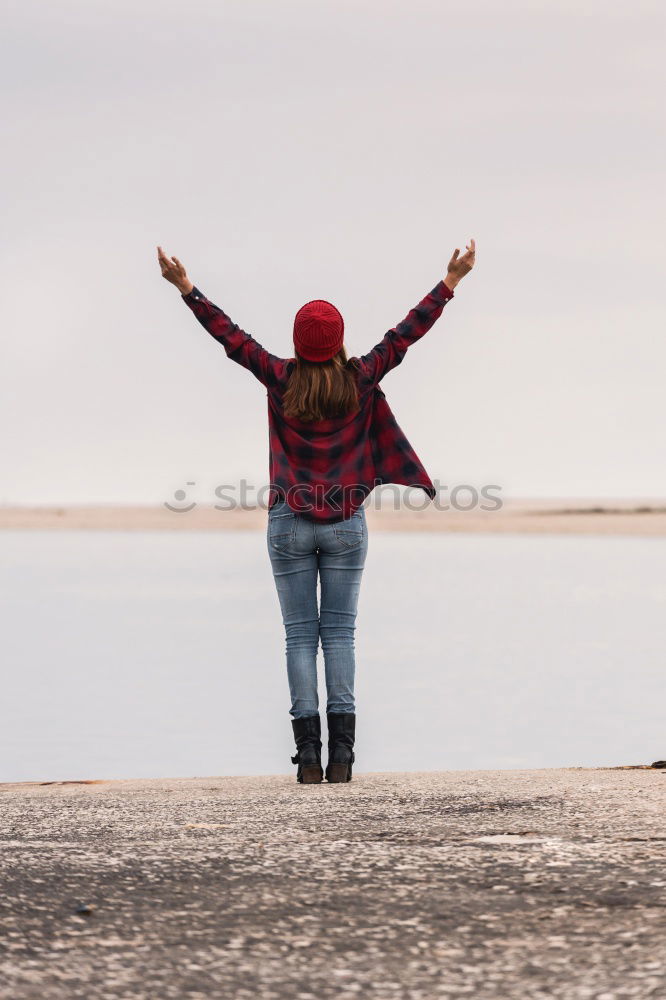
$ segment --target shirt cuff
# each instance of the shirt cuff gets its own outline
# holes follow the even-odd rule
[[[454,291],[446,284],[443,278],[435,287],[432,291],[432,295],[439,300],[447,300],[454,297]]]
[[[192,289],[188,294],[181,294],[182,299],[186,302],[190,302],[194,300],[201,299],[205,297],[201,291],[194,285]]]

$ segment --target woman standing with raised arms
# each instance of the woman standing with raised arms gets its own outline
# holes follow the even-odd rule
[[[303,305],[296,314],[293,331],[294,357],[282,358],[269,353],[192,284],[181,262],[157,247],[162,276],[178,288],[185,303],[231,359],[248,368],[266,388],[269,420],[270,462],[267,544],[286,634],[286,655],[293,731],[296,747],[297,781],[307,783],[322,782],[321,739],[316,660],[320,640],[324,657],[327,695],[328,751],[326,778],[331,782],[351,781],[356,727],[354,634],[360,585],[368,546],[364,501],[376,485],[391,483],[421,487],[432,500],[436,494],[432,481],[396,421],[379,384],[386,373],[402,362],[408,348],[429,330],[453,296],[455,287],[475,264],[475,241],[471,239],[463,255],[455,248],[445,276],[367,355],[348,358],[344,344],[344,319],[334,305],[318,298]]]

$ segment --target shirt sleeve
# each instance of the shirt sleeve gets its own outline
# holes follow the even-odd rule
[[[387,332],[383,338],[370,352],[359,359],[365,375],[374,383],[379,382],[387,372],[402,362],[408,347],[422,337],[432,326],[440,316],[446,303],[454,296],[454,292],[445,283],[443,278],[420,303],[412,309],[398,325]]]
[[[209,300],[195,285],[188,294],[180,296],[209,334],[223,346],[228,357],[249,370],[266,387],[273,385],[280,376],[287,361],[268,352],[251,336],[234,323],[224,311]]]

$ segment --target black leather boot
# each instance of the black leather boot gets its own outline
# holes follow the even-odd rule
[[[329,755],[326,770],[326,779],[330,782],[349,782],[352,778],[352,765],[355,759],[353,750],[355,739],[355,721],[356,717],[354,713],[327,713],[328,733],[328,749]]]
[[[291,757],[292,763],[298,764],[297,775],[297,781],[303,783],[320,783],[323,779],[323,772],[321,764],[321,726],[320,715],[292,719],[292,726],[297,749],[296,755]]]

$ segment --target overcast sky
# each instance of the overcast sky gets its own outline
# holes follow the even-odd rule
[[[200,289],[274,354],[291,356],[293,316],[303,301],[322,296],[343,312],[349,353],[364,353],[441,279],[452,250],[476,238],[477,263],[428,335],[382,383],[395,415],[432,477],[444,484],[499,484],[508,496],[666,496],[664,237],[664,10],[662,2],[590,0],[470,0],[464,3],[429,0],[208,0],[199,3],[59,0],[54,5],[21,0],[4,23],[5,124],[1,399],[3,434],[1,502],[163,502],[188,481],[193,498],[206,503],[219,483],[268,480],[266,393],[247,371],[229,361],[158,272],[155,244],[180,257]]]

